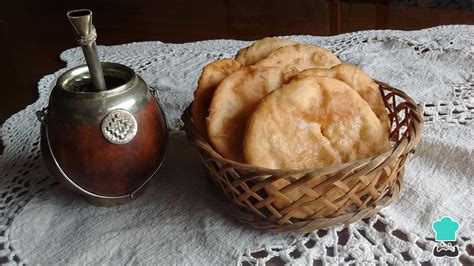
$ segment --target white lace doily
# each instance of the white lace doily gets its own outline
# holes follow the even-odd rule
[[[474,264],[474,166],[474,128],[472,123],[474,110],[474,26],[443,26],[419,31],[366,31],[330,37],[289,36],[296,40],[329,48],[344,62],[358,65],[377,79],[388,83],[405,91],[424,107],[425,129],[421,143],[407,165],[405,177],[405,189],[398,201],[375,217],[346,226],[333,227],[307,234],[273,234],[256,230],[238,223],[224,212],[212,196],[212,188],[193,150],[179,130],[181,113],[192,100],[192,94],[202,67],[210,61],[218,58],[231,57],[250,42],[227,40],[217,40],[179,44],[167,44],[159,42],[144,42],[98,48],[102,61],[122,63],[131,67],[158,91],[172,131],[168,155],[162,168],[141,197],[128,204],[111,208],[100,208],[89,205],[78,196],[64,191],[48,174],[40,157],[39,142],[39,125],[34,112],[46,106],[52,85],[57,77],[67,69],[84,62],[80,49],[67,50],[60,55],[68,67],[39,80],[39,100],[6,120],[0,131],[5,148],[0,163],[0,264],[138,264],[263,264],[267,262],[301,264],[340,264],[350,262],[376,264]],[[431,223],[446,215],[451,216],[461,224],[457,242],[460,253],[458,258],[436,258],[431,254],[435,243]]]

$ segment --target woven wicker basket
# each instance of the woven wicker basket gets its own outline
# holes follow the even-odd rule
[[[188,139],[198,150],[203,164],[211,177],[226,197],[228,209],[241,221],[249,224],[256,228],[269,229],[276,232],[306,232],[338,224],[348,224],[374,215],[382,208],[393,202],[398,196],[403,186],[404,164],[420,140],[423,124],[421,110],[413,100],[403,92],[377,80],[379,85],[391,123],[390,139],[392,143],[392,149],[382,154],[366,159],[326,168],[302,170],[272,170],[235,162],[221,157],[194,127],[190,110],[191,104],[183,113],[182,118]],[[295,188],[303,192],[303,196],[293,201],[284,195]],[[278,198],[291,202],[287,207],[278,210],[272,203]],[[277,190],[271,183],[280,179],[286,179],[290,184]],[[303,213],[310,218],[303,220],[292,217],[295,212]],[[307,205],[320,206],[317,210]]]

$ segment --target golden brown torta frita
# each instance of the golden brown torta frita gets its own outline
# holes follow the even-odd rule
[[[236,55],[234,59],[243,65],[250,65],[268,56],[272,52],[279,48],[286,46],[298,44],[297,42],[285,39],[279,38],[266,37],[253,43],[251,46],[244,48],[240,49]]]
[[[327,49],[313,45],[303,44],[297,44],[295,45],[286,46],[275,50],[266,57],[256,62],[254,65],[260,67],[275,66],[284,69],[288,72],[301,71],[310,68],[330,68],[341,63],[341,62],[332,52]]]
[[[267,96],[256,108],[248,120],[243,147],[246,161],[251,164],[272,169],[295,169],[324,167],[340,162],[342,163],[369,157],[390,149],[390,143],[379,120],[366,102],[352,89],[345,83],[332,78],[311,76],[294,80]]]
[[[214,94],[209,109],[209,116],[207,119],[207,130],[210,141],[216,150],[225,158],[240,162],[243,162],[242,147],[242,141],[248,116],[250,115],[255,107],[265,95],[278,88],[284,83],[285,79],[280,68],[271,67],[261,68],[251,66],[244,67],[229,76],[221,82]]]
[[[346,64],[339,64],[330,69],[314,68],[305,70],[299,73],[295,78],[299,78],[307,76],[317,76],[334,78],[342,81],[349,85],[353,89],[367,102],[382,124],[385,129],[386,138],[388,138],[388,134],[390,129],[390,122],[385,107],[379,87],[368,74],[354,65]]]
[[[207,138],[206,118],[208,115],[208,109],[214,92],[216,88],[221,82],[223,79],[241,67],[240,63],[232,59],[223,59],[214,61],[204,67],[201,75],[198,81],[198,85],[194,93],[194,101],[192,107],[193,122],[196,128],[203,137]]]

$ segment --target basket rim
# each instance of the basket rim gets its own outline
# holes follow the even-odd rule
[[[313,168],[289,169],[272,169],[235,161],[225,158],[216,151],[210,142],[205,139],[196,129],[192,120],[191,108],[194,101],[191,102],[184,111],[181,117],[183,124],[182,128],[194,138],[188,136],[189,142],[206,150],[209,154],[218,159],[226,164],[226,166],[250,171],[259,172],[265,175],[284,175],[303,174],[322,175],[333,172],[342,171],[347,168],[353,169],[362,167],[373,161],[378,161],[382,164],[388,164],[388,158],[393,157],[398,157],[408,145],[412,148],[417,145],[421,138],[421,132],[423,128],[423,117],[421,107],[409,96],[404,92],[384,82],[373,79],[379,86],[380,90],[387,89],[391,90],[393,94],[404,99],[411,110],[411,114],[412,118],[406,130],[412,130],[415,137],[410,139],[406,136],[402,136],[399,142],[394,145],[387,151],[364,159],[348,162],[327,167]]]

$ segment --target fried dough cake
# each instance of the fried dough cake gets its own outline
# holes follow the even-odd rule
[[[317,68],[307,69],[299,73],[295,78],[299,78],[307,76],[317,76],[334,78],[342,81],[349,85],[353,89],[367,102],[382,124],[382,125],[386,130],[386,135],[388,139],[389,129],[390,131],[390,123],[382,96],[378,84],[365,72],[354,65],[346,64],[340,64],[329,69]]]
[[[330,68],[341,63],[337,56],[327,49],[313,45],[303,44],[297,44],[295,45],[285,46],[275,50],[266,57],[256,62],[254,65],[258,67],[265,67],[269,66],[282,68],[289,72],[293,69],[297,71],[301,71],[310,68],[318,67],[319,68]]]
[[[279,38],[266,37],[260,40],[258,40],[248,47],[240,49],[236,55],[234,59],[243,65],[250,65],[268,56],[272,52],[282,47],[298,44],[298,42],[293,41],[285,39]]]
[[[252,66],[241,68],[222,81],[215,92],[209,108],[209,116],[207,119],[207,130],[209,138],[215,149],[225,158],[240,162],[243,162],[242,147],[242,141],[245,129],[247,119],[257,105],[263,97],[272,91],[280,87],[285,81],[285,79],[280,68],[273,67],[259,68]]]
[[[207,138],[207,133],[206,118],[208,115],[208,109],[215,90],[223,79],[241,67],[240,63],[232,59],[223,59],[221,60],[217,60],[210,63],[204,67],[201,75],[198,81],[198,85],[194,93],[194,101],[192,107],[192,113],[194,126],[203,137]]]

